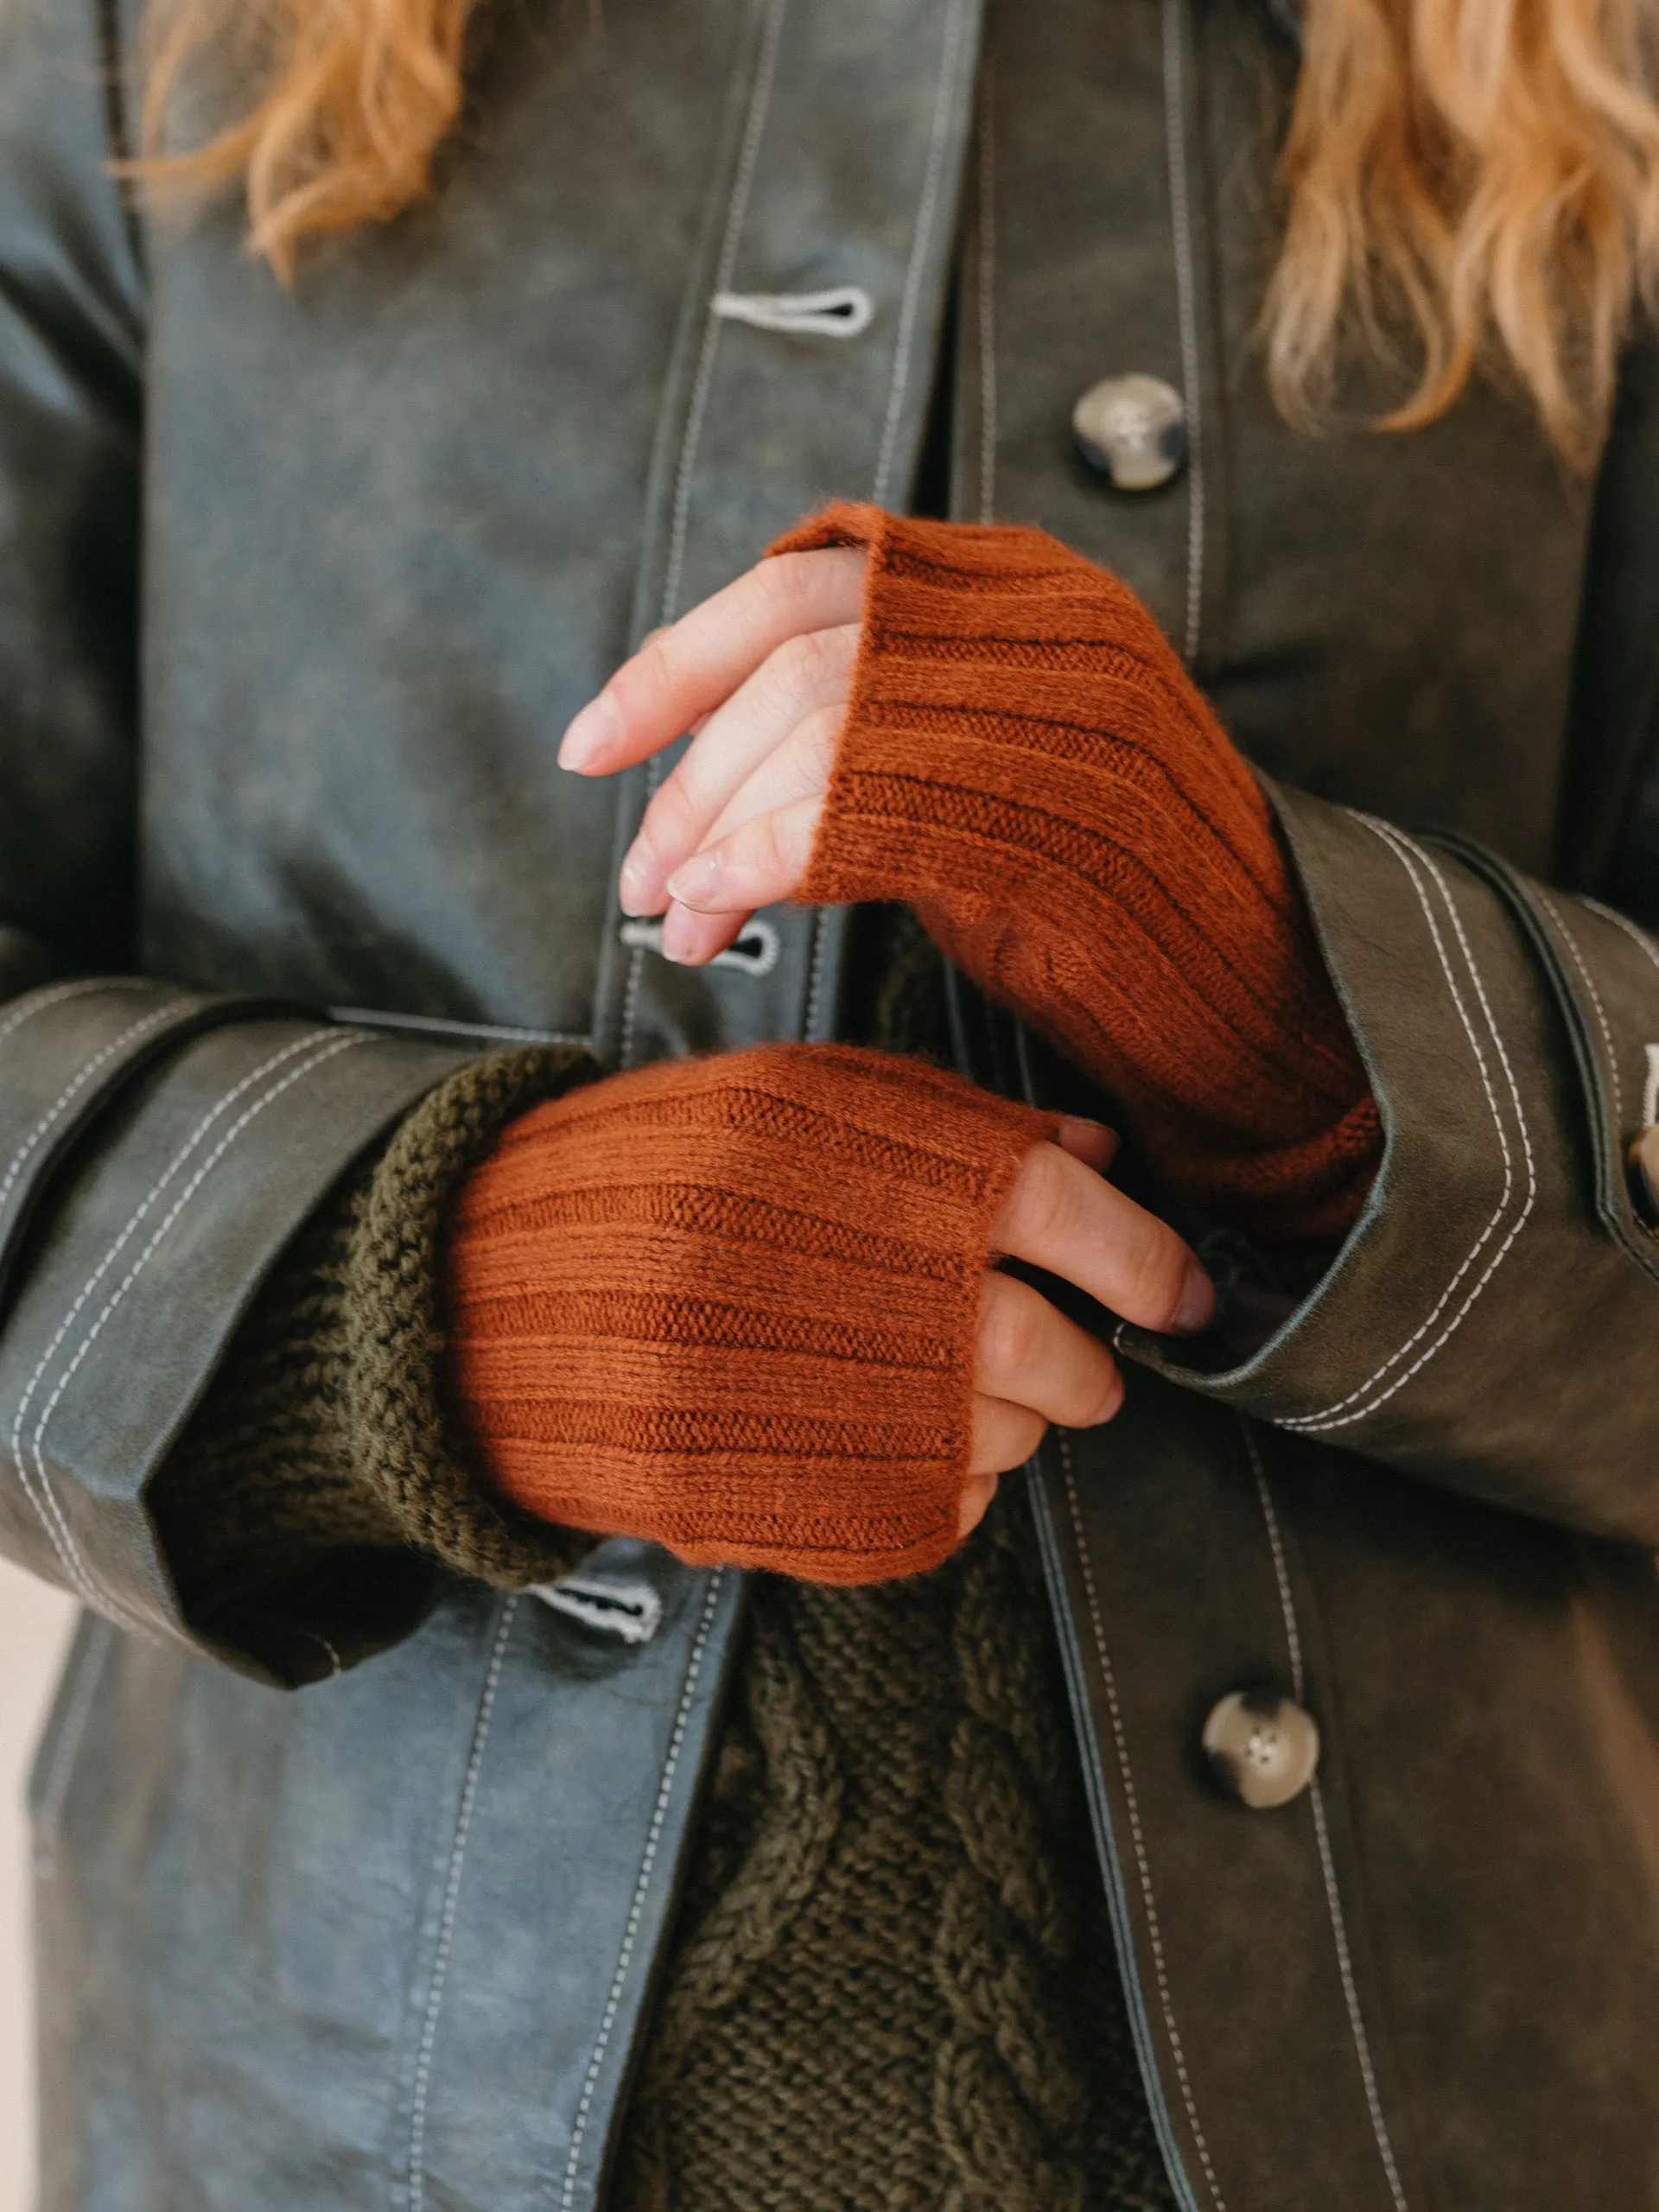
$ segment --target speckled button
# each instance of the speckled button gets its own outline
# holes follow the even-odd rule
[[[1203,1747],[1215,1777],[1227,1793],[1250,1809],[1270,1809],[1289,1802],[1306,1789],[1318,1767],[1320,1745],[1318,1728],[1311,1715],[1297,1702],[1271,1691],[1256,1689],[1232,1693],[1219,1700],[1210,1713],[1203,1732]]]
[[[1648,1228],[1659,1235],[1659,1124],[1647,1124],[1631,1139],[1627,1154],[1627,1165],[1633,1203]]]
[[[1178,474],[1186,459],[1188,446],[1186,409],[1181,393],[1161,378],[1135,372],[1105,378],[1090,386],[1077,401],[1071,417],[1074,436],[1084,459],[1122,492],[1147,492],[1163,486]]]

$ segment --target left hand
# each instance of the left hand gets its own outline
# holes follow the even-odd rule
[[[631,916],[663,916],[663,954],[681,964],[702,964],[736,939],[754,908],[791,897],[806,871],[848,707],[859,640],[867,553],[837,547],[769,557],[645,644],[569,725],[560,748],[560,765],[581,774],[606,775],[651,758],[690,730],[694,741],[652,798],[620,874],[620,904]]]

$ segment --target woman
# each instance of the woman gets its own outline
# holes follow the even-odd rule
[[[1655,1318],[1659,953],[1653,945],[1656,378],[1630,320],[1655,272],[1659,130],[1634,9],[1223,5],[628,0],[591,21],[448,8],[122,15],[24,0],[6,18],[0,421],[5,667],[0,1522],[10,1549],[89,1607],[36,1772],[46,2205],[677,2206],[1619,2206],[1659,2202]]]

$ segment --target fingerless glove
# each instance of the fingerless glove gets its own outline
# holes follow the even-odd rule
[[[449,1372],[457,1410],[500,1493],[544,1522],[654,1539],[694,1564],[738,1563],[827,1583],[869,1582],[936,1566],[954,1548],[968,1456],[979,1288],[997,1215],[1023,1157],[1056,1123],[923,1064],[852,1047],[778,1046],[645,1068],[563,1096],[518,1118],[462,1187],[446,1255]]]
[[[836,506],[779,542],[773,552],[857,543],[870,552],[864,619],[849,709],[802,899],[824,903],[908,899],[943,950],[992,996],[1047,1035],[1108,1090],[1145,1157],[1174,1186],[1237,1226],[1276,1237],[1325,1237],[1351,1225],[1381,1156],[1381,1129],[1367,1080],[1255,778],[1138,600],[1116,580],[1039,531],[903,520],[873,507]]]

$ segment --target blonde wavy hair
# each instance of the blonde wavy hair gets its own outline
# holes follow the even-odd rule
[[[1593,458],[1611,402],[1619,349],[1638,305],[1652,310],[1659,287],[1659,102],[1655,101],[1656,0],[1304,0],[1302,61],[1280,167],[1286,222],[1262,324],[1269,375],[1278,404],[1293,422],[1316,425],[1332,408],[1345,341],[1357,335],[1404,396],[1376,421],[1382,429],[1410,430],[1446,413],[1483,365],[1528,394],[1559,453],[1579,467]],[[480,0],[177,0],[155,32],[145,102],[143,175],[154,186],[200,191],[240,181],[246,194],[250,245],[287,283],[306,241],[391,219],[432,190],[435,158],[461,111],[467,39]],[[162,118],[183,70],[203,48],[223,44],[252,90],[246,111],[194,150],[160,153]]]

